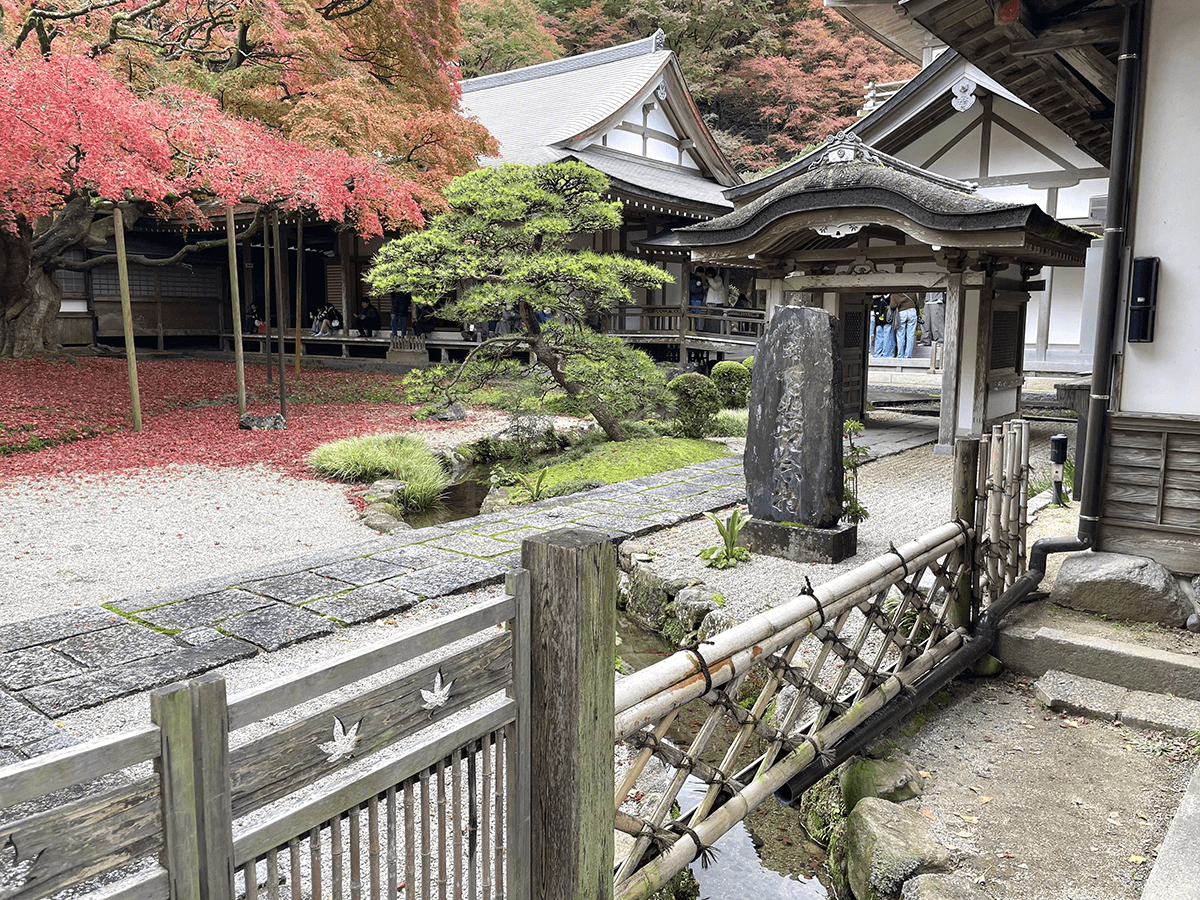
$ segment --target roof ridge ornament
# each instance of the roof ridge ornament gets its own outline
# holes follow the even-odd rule
[[[861,137],[853,132],[839,131],[827,139],[819,159],[813,165],[843,163],[858,160],[875,163],[880,161],[873,150],[865,144]]]
[[[978,184],[942,176],[919,167],[867,145],[859,134],[848,131],[841,131],[827,138],[824,146],[814,153],[814,158],[807,168],[813,170],[823,166],[859,162],[885,166],[932,182],[951,189],[973,194],[977,192]]]

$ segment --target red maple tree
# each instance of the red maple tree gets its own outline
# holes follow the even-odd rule
[[[0,0],[0,132],[9,138],[0,149],[0,356],[30,356],[47,347],[62,295],[51,274],[59,268],[91,268],[110,260],[68,261],[67,251],[103,246],[112,236],[112,204],[120,203],[128,227],[145,214],[195,219],[240,201],[310,210],[327,220],[347,224],[366,236],[422,224],[421,206],[437,206],[442,186],[494,146],[482,127],[457,113],[457,73],[449,61],[459,40],[456,0],[207,0],[83,0],[66,8],[53,0]],[[174,259],[133,258],[148,265],[172,263]],[[183,250],[220,244],[204,240]]]

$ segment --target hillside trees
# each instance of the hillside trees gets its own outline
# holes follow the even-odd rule
[[[416,304],[437,308],[440,316],[466,324],[507,321],[513,325],[508,333],[491,335],[474,349],[465,364],[453,371],[427,370],[447,400],[493,377],[516,374],[516,355],[530,354],[537,364],[521,377],[546,377],[570,397],[585,405],[612,441],[625,438],[620,419],[633,413],[640,384],[652,392],[655,370],[648,356],[628,348],[619,338],[602,335],[587,327],[587,320],[631,299],[633,287],[654,288],[671,279],[664,271],[641,261],[618,255],[571,249],[576,239],[620,226],[620,204],[600,199],[608,185],[606,176],[575,161],[532,166],[510,164],[480,169],[455,179],[445,193],[449,209],[433,218],[428,227],[383,246],[366,278],[374,293],[410,291]]]
[[[752,172],[775,167],[848,124],[862,103],[867,83],[900,80],[914,76],[918,68],[860,33],[819,0],[535,0],[547,18],[546,25],[569,55],[646,37],[660,27],[666,35],[666,46],[677,54],[689,86],[716,139],[739,166]]]
[[[108,261],[67,262],[68,250],[102,246],[112,233],[112,203],[121,203],[128,224],[147,214],[199,220],[206,211],[242,201],[308,210],[369,235],[423,223],[422,207],[437,208],[444,184],[473,165],[476,154],[495,148],[482,128],[457,113],[457,73],[449,63],[459,40],[456,0],[269,0],[85,0],[65,6],[50,0],[0,0],[0,132],[10,137],[0,149],[0,354],[26,356],[45,348],[61,297],[51,274],[58,268],[90,268]],[[136,259],[146,265],[174,263],[173,259]]]
[[[462,0],[460,8],[462,23],[462,43],[458,51],[463,79],[505,71],[552,60],[565,54],[549,31],[542,24],[540,15],[532,0]]]

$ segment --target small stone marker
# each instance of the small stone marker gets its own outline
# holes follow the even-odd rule
[[[856,526],[838,525],[844,498],[842,368],[838,319],[824,310],[806,307],[782,307],[775,313],[756,351],[744,467],[749,510],[752,517],[742,531],[743,542],[754,551],[800,561],[835,562],[855,554]]]

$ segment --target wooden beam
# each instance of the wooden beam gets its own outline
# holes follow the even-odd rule
[[[784,279],[784,285],[788,290],[807,291],[846,290],[930,290],[944,288],[947,274],[939,272],[913,272],[911,273],[874,273],[850,275],[819,275],[795,276]]]
[[[1058,54],[1061,59],[1111,102],[1115,102],[1117,75],[1117,67],[1107,57],[1093,46],[1062,49]]]
[[[1011,42],[1010,51],[1012,56],[1020,58],[1055,52],[1070,47],[1094,45],[1098,43],[1114,43],[1119,41],[1123,22],[1123,12],[1118,6],[1093,11],[1067,19],[1060,20],[1039,29],[1031,39]]]

